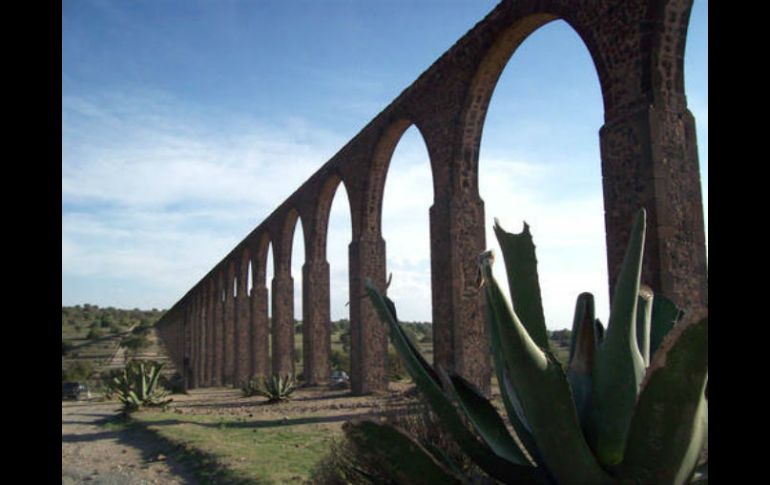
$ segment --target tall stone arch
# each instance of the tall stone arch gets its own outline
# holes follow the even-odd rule
[[[478,195],[478,164],[481,135],[489,101],[502,71],[517,48],[531,33],[550,21],[562,19],[577,32],[591,55],[599,78],[604,104],[605,124],[600,131],[609,285],[612,294],[634,212],[643,206],[647,211],[649,221],[642,279],[656,291],[667,295],[689,310],[701,311],[707,304],[706,261],[698,162],[692,116],[686,107],[683,78],[686,29],[692,1],[650,2],[608,2],[568,5],[561,2],[529,2],[523,1],[495,11],[496,16],[488,18],[490,39],[479,51],[479,61],[469,85],[455,139],[461,141],[454,158],[454,188],[462,198],[472,198]],[[680,238],[675,244],[670,240],[673,234]],[[693,270],[700,275],[693,279]]]
[[[600,82],[604,106],[604,124],[599,133],[601,152],[609,276],[616,274],[626,244],[630,219],[640,206],[648,210],[648,226],[643,278],[655,291],[665,293],[692,315],[708,308],[704,226],[694,120],[687,107],[683,78],[683,59],[692,0],[503,0],[420,76],[251,233],[262,247],[266,233],[273,246],[276,270],[272,285],[274,317],[286,351],[273,354],[273,372],[293,372],[293,344],[285,336],[293,334],[293,286],[289,265],[294,222],[302,214],[307,260],[319,259],[312,245],[321,244],[313,234],[322,228],[308,208],[307,201],[316,201],[330,172],[344,180],[350,203],[353,236],[349,249],[351,323],[354,339],[352,390],[359,394],[385,388],[384,358],[387,341],[385,329],[362,294],[367,276],[382,290],[385,284],[385,250],[377,210],[381,201],[379,167],[388,161],[397,140],[410,123],[417,125],[428,148],[434,183],[434,202],[430,210],[431,257],[434,333],[437,363],[460,374],[484,390],[489,390],[490,368],[483,302],[477,283],[476,258],[485,248],[483,202],[478,193],[478,152],[488,103],[501,71],[521,41],[545,23],[562,18],[578,33],[592,56]],[[211,385],[220,385],[224,370],[222,329],[232,314],[224,297],[234,278],[227,267],[242,248],[237,248],[206,276],[217,286],[212,294],[213,360]],[[183,360],[192,353],[189,340],[193,294],[188,292],[159,323],[184,334],[178,347]],[[259,283],[253,291],[263,291]]]
[[[298,221],[303,224],[297,209],[290,207],[276,219],[277,227],[277,236],[273,238],[274,276],[272,284],[272,372],[281,375],[293,375],[295,354],[294,341],[294,285],[291,273],[291,257],[294,232]]]
[[[235,350],[234,385],[240,386],[251,377],[251,359],[250,355],[251,347],[251,299],[248,290],[248,280],[251,257],[250,251],[247,245],[242,251],[236,272],[237,288],[235,303]]]
[[[268,253],[271,243],[269,233],[265,231],[255,236],[256,246],[252,263],[251,318],[250,322],[251,328],[251,378],[260,379],[270,375],[270,346],[269,342],[270,324],[268,312],[268,298],[267,275]]]

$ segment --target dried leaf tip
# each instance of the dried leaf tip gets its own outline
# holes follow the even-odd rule
[[[485,283],[484,272],[484,268],[487,266],[491,268],[495,258],[493,250],[487,250],[480,254],[477,261],[477,279],[476,283],[478,288],[482,288]]]

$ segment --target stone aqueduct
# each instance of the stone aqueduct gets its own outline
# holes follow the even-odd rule
[[[387,332],[367,300],[360,298],[366,276],[383,290],[386,282],[385,243],[381,235],[381,212],[385,177],[394,148],[409,126],[416,126],[426,144],[432,170],[434,201],[430,211],[430,228],[434,361],[488,390],[491,374],[482,295],[476,284],[476,256],[485,249],[484,204],[478,192],[479,147],[488,104],[500,74],[518,46],[536,29],[558,18],[568,23],[587,46],[598,74],[604,105],[604,124],[599,133],[602,170],[609,274],[617,274],[632,215],[641,206],[648,210],[648,225],[643,280],[691,312],[708,308],[704,226],[694,119],[687,107],[684,89],[684,50],[692,0],[503,0],[289,197],[198,282],[162,318],[157,328],[174,362],[183,373],[187,388],[233,385],[250,376],[294,372],[293,278],[290,272],[293,236],[298,217],[304,229],[305,261],[302,268],[303,374],[307,384],[323,384],[330,375],[330,325],[329,266],[326,260],[326,238],[331,202],[340,184],[346,188],[353,226],[349,254],[349,278],[351,337],[351,384],[354,395],[386,389]],[[266,282],[267,254],[270,243],[274,254],[274,278]],[[272,299],[272,328],[268,319],[268,293]],[[247,293],[250,264],[253,289]]]

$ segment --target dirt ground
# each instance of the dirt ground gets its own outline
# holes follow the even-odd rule
[[[140,430],[103,424],[119,413],[120,404],[92,401],[62,402],[62,484],[142,485],[147,484],[198,484],[192,473],[165,453],[163,446],[149,433]],[[170,410],[180,414],[204,414],[253,420],[273,420],[301,416],[322,416],[327,426],[339,426],[350,418],[366,415],[376,415],[386,411],[392,412],[413,401],[413,385],[405,383],[391,383],[389,392],[371,396],[353,397],[348,389],[306,388],[297,390],[290,401],[273,405],[262,405],[264,398],[258,397],[243,398],[239,389],[211,388],[190,391],[188,395],[174,395]]]
[[[338,418],[343,421],[355,416],[372,415],[393,411],[409,403],[414,402],[414,385],[404,382],[391,383],[387,392],[366,396],[352,396],[349,389],[332,389],[324,387],[304,388],[297,389],[290,400],[276,404],[264,405],[265,398],[257,396],[244,398],[239,389],[211,388],[190,391],[188,395],[175,395],[171,408],[172,412],[183,414],[198,414],[248,418],[260,420],[273,420],[285,417],[310,416],[322,415],[328,417],[330,422],[334,422]]]
[[[144,485],[149,484],[198,484],[192,473],[165,453],[163,446],[148,432],[114,426],[103,426],[104,422],[118,414],[120,406],[116,403],[92,402],[62,402],[62,484]],[[396,412],[414,402],[415,389],[411,383],[391,383],[388,393],[354,398],[347,389],[333,390],[326,388],[302,388],[297,390],[290,401],[272,405],[263,405],[264,398],[256,397],[243,398],[239,389],[215,388],[192,390],[186,395],[174,395],[170,411],[181,414],[202,414],[253,420],[277,420],[298,417],[322,417],[325,426],[338,427],[351,418]],[[707,459],[707,447],[701,459]]]
[[[62,485],[79,484],[83,483],[111,485],[180,484],[196,484],[194,478],[181,467],[163,454],[163,448],[146,432],[101,425],[106,421],[118,414],[120,404],[92,402],[62,402]]]

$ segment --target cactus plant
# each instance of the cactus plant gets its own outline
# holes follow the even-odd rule
[[[257,395],[268,398],[268,403],[275,403],[289,399],[290,395],[294,392],[296,384],[294,377],[289,375],[284,376],[274,375],[270,377],[266,377],[261,380],[251,381],[243,388],[244,393],[251,392],[251,395]]]
[[[124,413],[132,412],[144,407],[165,407],[173,400],[170,398],[166,399],[169,393],[158,384],[160,373],[165,364],[154,362],[131,361],[124,369],[121,375],[114,377],[109,384],[108,393],[117,397],[124,404]]]
[[[636,216],[612,300],[607,329],[595,318],[593,296],[588,292],[578,296],[574,317],[569,363],[565,373],[548,346],[537,274],[534,245],[527,224],[521,234],[506,233],[496,221],[495,232],[500,244],[508,276],[512,305],[507,302],[492,273],[493,254],[486,251],[478,260],[483,283],[492,355],[504,407],[517,439],[512,436],[487,397],[459,375],[448,374],[439,366],[431,368],[408,339],[398,323],[394,304],[367,280],[366,289],[381,319],[389,326],[390,336],[418,388],[462,450],[486,473],[504,483],[653,483],[658,484],[707,483],[707,464],[695,470],[707,430],[707,399],[704,392],[708,381],[708,317],[697,315],[681,321],[682,313],[671,301],[640,285],[646,214],[642,208]],[[438,452],[431,457],[455,473],[457,468]]]

